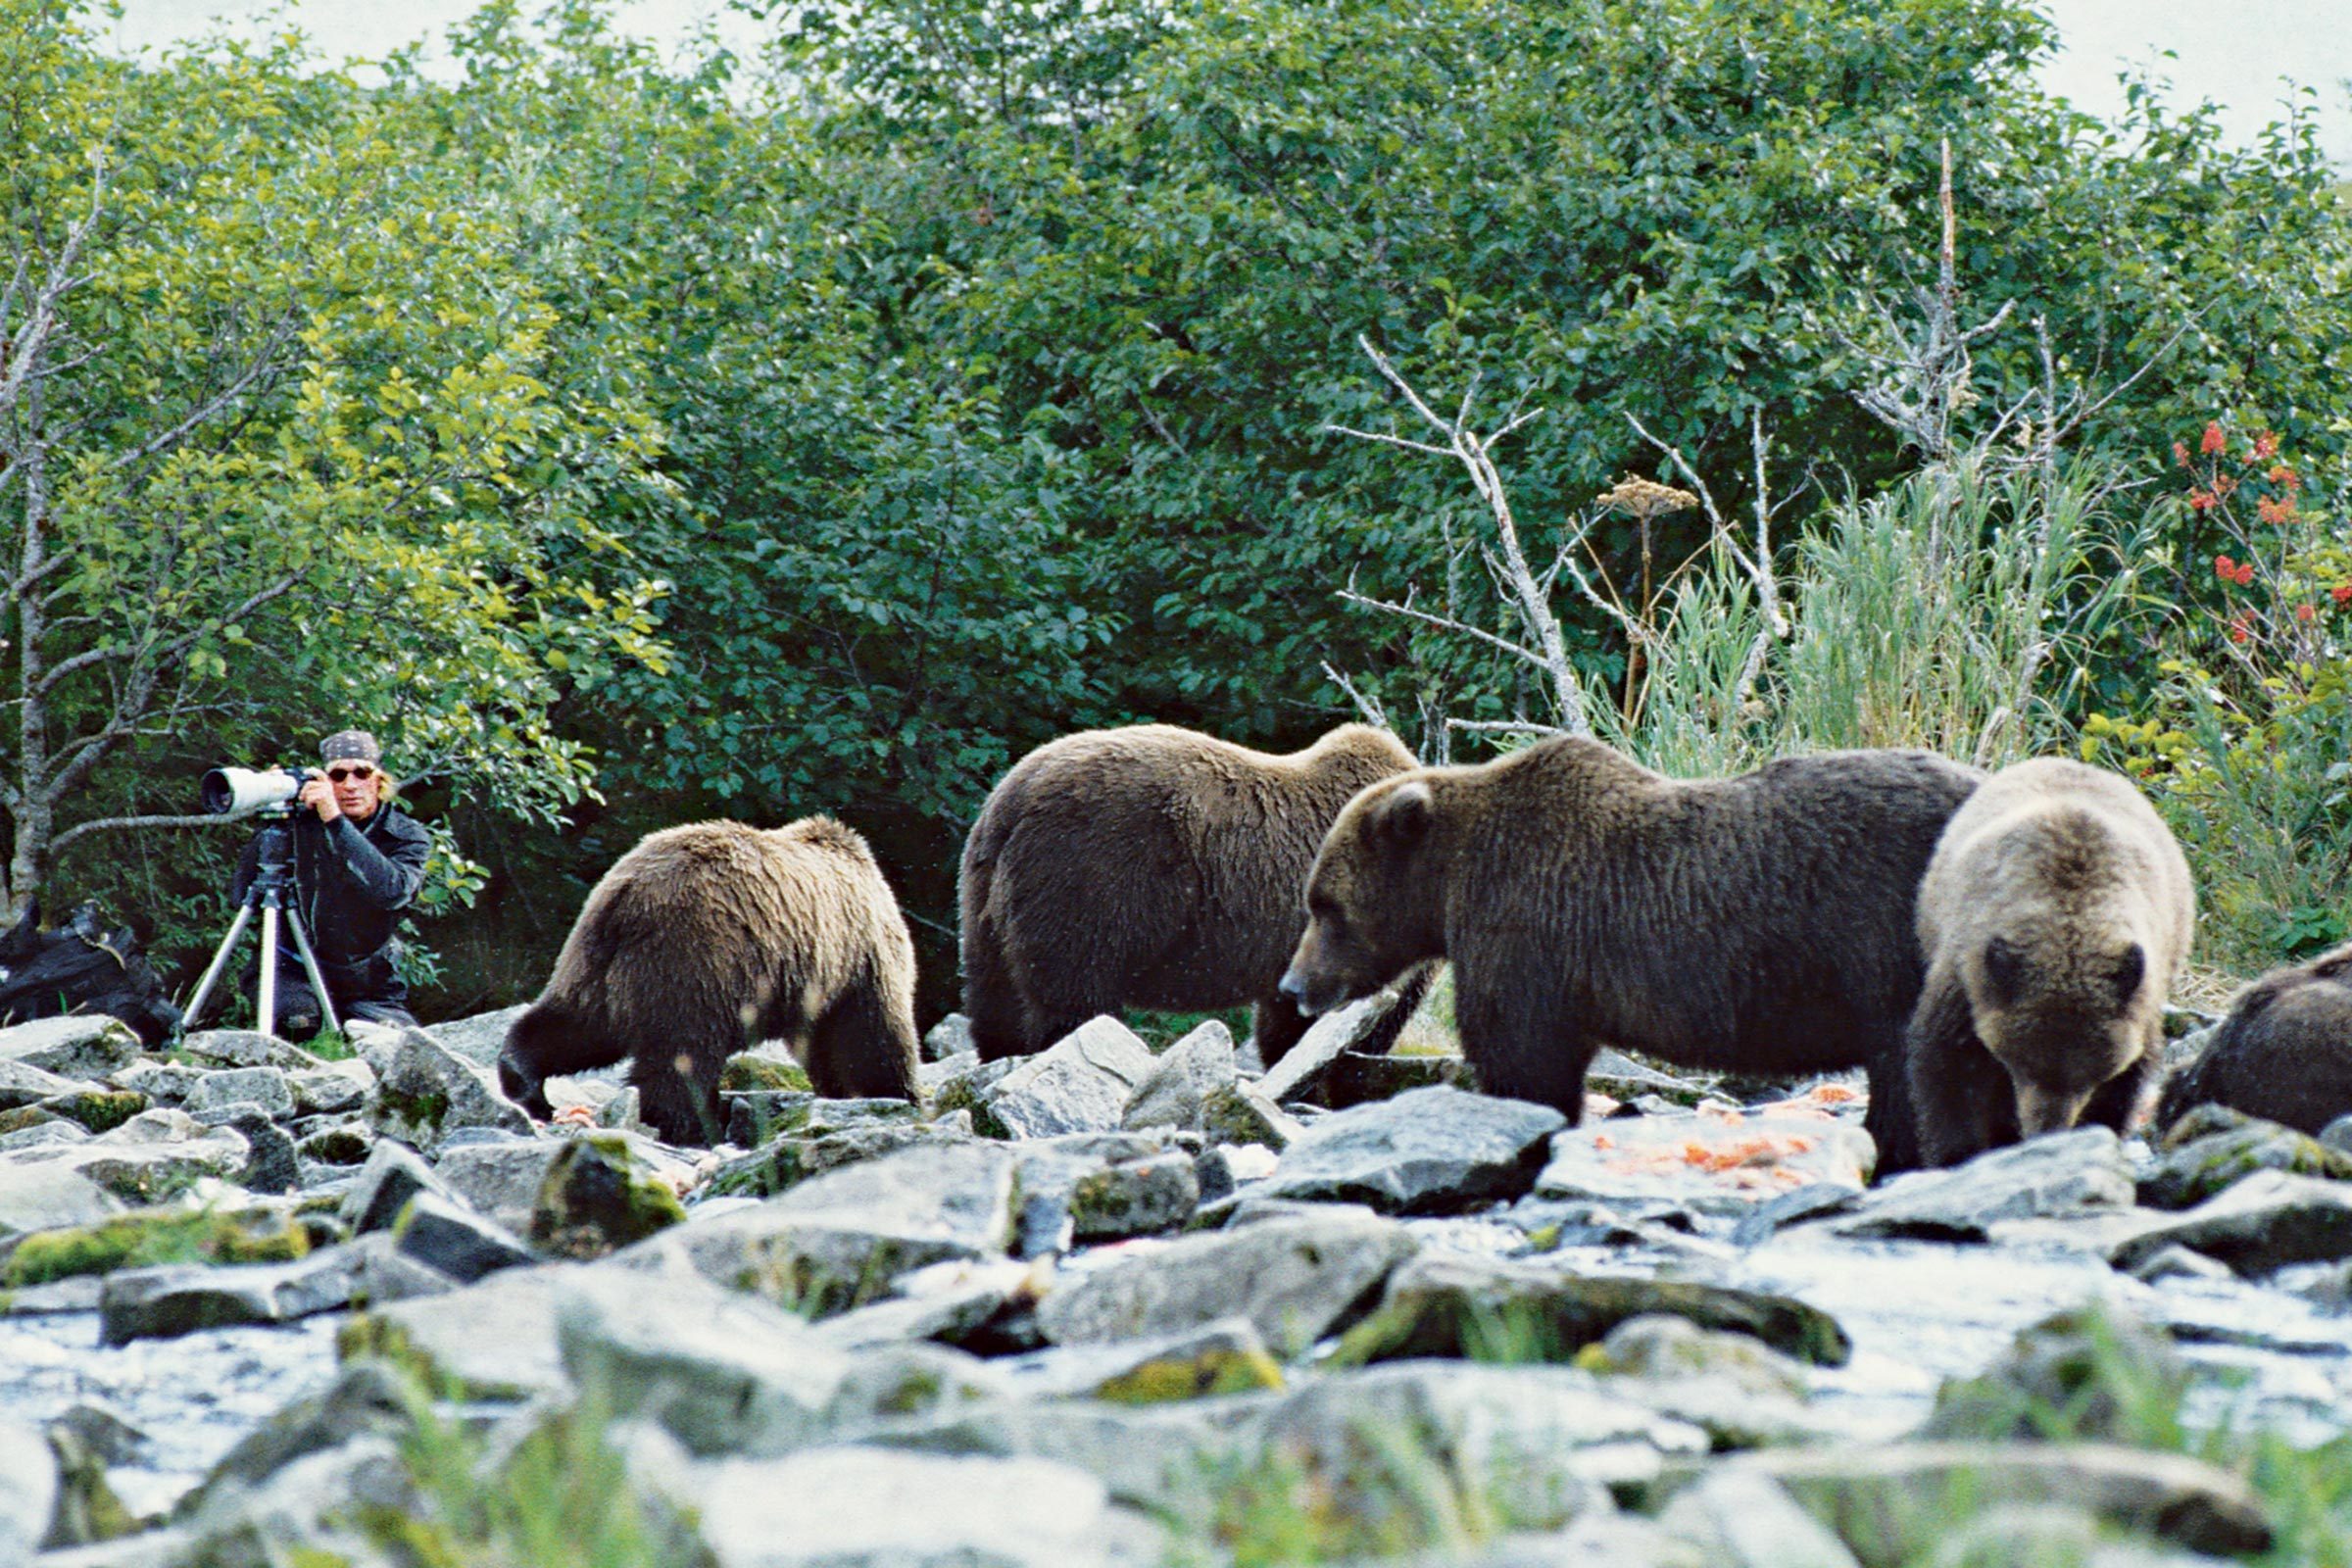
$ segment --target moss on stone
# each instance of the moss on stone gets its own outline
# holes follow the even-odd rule
[[[152,1208],[111,1217],[92,1225],[37,1232],[23,1238],[0,1270],[0,1282],[14,1288],[36,1285],[75,1276],[110,1273],[119,1268],[194,1261],[227,1264],[290,1261],[307,1255],[312,1246],[307,1230],[282,1211],[245,1210],[231,1212]]]
[[[149,1108],[149,1099],[145,1094],[129,1091],[85,1091],[57,1097],[42,1102],[45,1107],[96,1134],[110,1131]]]
[[[722,1066],[718,1088],[723,1092],[778,1091],[812,1093],[813,1086],[807,1072],[797,1062],[742,1053],[729,1058]]]
[[[1152,1359],[1110,1379],[1095,1390],[1097,1398],[1124,1404],[1160,1403],[1261,1390],[1281,1390],[1285,1385],[1280,1367],[1264,1349],[1252,1347],[1212,1348],[1194,1356]]]
[[[0,1137],[45,1123],[65,1119],[39,1104],[17,1107],[0,1113]]]
[[[534,1203],[528,1239],[559,1255],[583,1258],[599,1256],[685,1220],[685,1212],[675,1193],[637,1165],[625,1140],[613,1135],[596,1135],[571,1141],[549,1165]]]
[[[377,1103],[383,1113],[410,1127],[439,1131],[451,1110],[447,1094],[436,1087],[413,1093],[379,1085]]]

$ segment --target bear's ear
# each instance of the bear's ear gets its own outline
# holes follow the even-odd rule
[[[1382,805],[1373,824],[1383,841],[1401,847],[1415,844],[1426,834],[1434,813],[1434,801],[1429,786],[1415,780],[1397,787]]]
[[[2141,945],[2132,942],[2115,960],[2112,972],[2112,978],[2119,1004],[2128,1004],[2138,990],[2146,973],[2146,955]]]
[[[1984,976],[1996,1004],[2005,1004],[2015,1000],[2021,991],[2024,977],[2025,959],[2021,951],[2004,937],[1995,935],[1986,942],[1983,961]]]

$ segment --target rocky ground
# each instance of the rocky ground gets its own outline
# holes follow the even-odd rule
[[[1586,1119],[1465,1092],[1458,1058],[1349,1054],[1373,1003],[1325,1020],[1274,1071],[1258,1074],[1213,1022],[1157,1054],[1105,1018],[1034,1058],[981,1065],[952,1019],[932,1034],[931,1105],[815,1100],[787,1060],[756,1051],[729,1064],[725,1143],[709,1152],[655,1143],[613,1081],[555,1080],[558,1121],[537,1129],[493,1087],[507,1013],[373,1038],[337,1062],[251,1033],[201,1033],[160,1059],[108,1020],[48,1020],[0,1036],[0,1564],[558,1562],[850,1565],[1073,1565],[1371,1560],[1519,1565],[2189,1564],[2221,1557],[2325,1562],[2329,1496],[2294,1483],[2297,1447],[2338,1454],[2352,1378],[2352,1155],[2279,1128],[2203,1110],[2160,1150],[2086,1129],[1870,1189],[1856,1084],[1698,1084],[1604,1055]]]

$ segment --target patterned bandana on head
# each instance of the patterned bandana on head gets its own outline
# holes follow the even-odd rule
[[[381,752],[376,740],[369,732],[351,728],[331,735],[321,743],[321,762],[329,764],[338,761],[357,760],[380,765]]]

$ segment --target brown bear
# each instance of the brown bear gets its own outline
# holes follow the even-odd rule
[[[2163,1004],[2193,937],[2194,891],[2185,859],[2169,829],[2132,783],[2118,774],[2064,758],[2015,763],[1990,777],[1951,819],[1921,886],[1916,930],[1929,974],[1904,1048],[1920,1160],[1933,1167],[1957,1163],[1988,1149],[2088,1120],[2125,1131],[2161,1067]]]
[[[1307,1023],[1275,990],[1303,923],[1299,891],[1326,829],[1359,788],[1418,765],[1393,734],[1347,723],[1295,755],[1267,755],[1176,726],[1147,725],[1076,733],[1043,745],[1022,758],[992,790],[965,843],[959,880],[964,1006],[981,1056],[992,1059],[1044,1050],[1097,1014],[1133,1006],[1188,1011],[1252,1004],[1259,1054],[1269,1066],[1298,1041]]]
[[[2238,995],[2199,1056],[2166,1081],[2155,1120],[2167,1127],[2199,1103],[2214,1102],[2315,1135],[2337,1117],[2352,1113],[2352,946],[2347,944],[2304,963],[2268,972]]]
[[[537,1117],[550,1115],[542,1079],[631,1058],[643,1120],[670,1144],[709,1144],[720,1137],[717,1080],[726,1057],[762,1039],[784,1039],[803,1060],[820,1096],[918,1099],[913,947],[897,901],[862,837],[820,815],[766,831],[729,820],[694,823],[652,833],[622,857],[591,891],[541,996],[513,1025],[500,1059],[501,1084],[509,1098]]]
[[[1663,777],[1591,738],[1555,738],[1484,765],[1422,769],[1370,787],[1349,802],[1321,848],[1306,887],[1308,925],[1280,989],[1315,1014],[1367,993],[1409,965],[1441,956],[1452,961],[1461,1045],[1486,1092],[1547,1103],[1578,1119],[1587,1066],[1600,1044],[1636,1049],[1689,1066],[1791,1074],[1867,1064],[1876,1088],[1892,1069],[1924,970],[1911,932],[1916,886],[1946,821],[1977,785],[1979,772],[1919,751],[1853,751],[1785,759],[1732,779],[1684,781]]]

